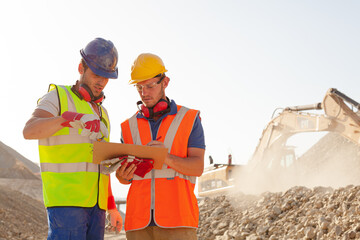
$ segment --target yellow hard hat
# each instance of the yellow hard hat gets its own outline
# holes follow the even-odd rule
[[[131,68],[131,79],[128,84],[135,84],[152,78],[162,73],[167,72],[167,71],[161,58],[156,55],[149,53],[143,53],[138,56],[135,60]]]

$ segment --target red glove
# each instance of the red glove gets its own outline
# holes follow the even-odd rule
[[[128,162],[128,166],[126,167],[132,166],[130,165],[134,164],[138,167],[137,168],[134,173],[135,174],[143,178],[145,175],[153,169],[153,165],[154,161],[153,159],[142,159],[132,156],[123,156],[118,158],[121,160],[122,159],[127,159],[127,161],[122,161],[121,165],[122,164],[125,164],[123,163]]]
[[[85,114],[73,112],[65,111],[61,116],[68,121],[61,124],[61,125],[65,127],[70,127],[74,128],[83,129],[82,133],[80,134],[83,136],[87,136],[94,140],[102,137],[102,133],[104,137],[108,137],[108,131],[104,123],[100,121],[99,117],[97,115],[93,114]]]
[[[134,156],[128,155],[124,155],[124,156],[113,158],[114,159],[105,160],[100,163],[103,167],[101,171],[104,174],[110,174],[115,171],[122,165],[127,162],[128,162],[127,168],[134,164],[138,167],[136,169],[133,173],[143,178],[145,175],[153,169],[153,166],[154,160],[150,159],[141,159]]]

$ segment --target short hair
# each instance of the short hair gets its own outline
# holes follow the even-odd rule
[[[81,65],[82,64],[84,68],[84,72],[89,68],[84,59],[82,57],[81,61]]]

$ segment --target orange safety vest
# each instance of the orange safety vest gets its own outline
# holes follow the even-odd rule
[[[151,210],[154,209],[154,221],[159,227],[168,228],[181,227],[194,228],[198,228],[199,211],[196,198],[194,191],[196,180],[196,176],[187,176],[176,171],[164,164],[161,170],[154,169],[142,178],[135,174],[128,193],[127,200],[125,227],[125,231],[129,231],[142,229],[148,226],[151,220]],[[178,105],[177,108],[178,112],[174,115],[169,115],[164,118],[161,123],[158,131],[157,136],[162,136],[161,140],[169,150],[169,153],[183,158],[187,157],[188,147],[188,140],[194,123],[199,111],[186,108]],[[145,118],[136,118],[136,114],[129,119],[125,121],[121,124],[123,140],[128,144],[145,145],[153,139],[150,124]]]

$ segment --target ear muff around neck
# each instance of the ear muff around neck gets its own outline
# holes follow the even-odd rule
[[[169,101],[162,99],[160,99],[157,104],[153,107],[152,108],[148,108],[144,105],[143,105],[141,101],[138,101],[137,104],[140,111],[142,115],[148,118],[152,118],[163,115],[164,114],[170,112],[170,108]]]
[[[92,92],[90,88],[85,84],[80,84],[78,92],[80,92],[79,93],[85,101],[89,102],[100,103],[105,99],[104,93],[102,91],[101,94],[97,97],[95,97]]]
[[[169,106],[168,102],[162,99],[153,107],[153,112],[156,113],[166,110],[170,107]]]

